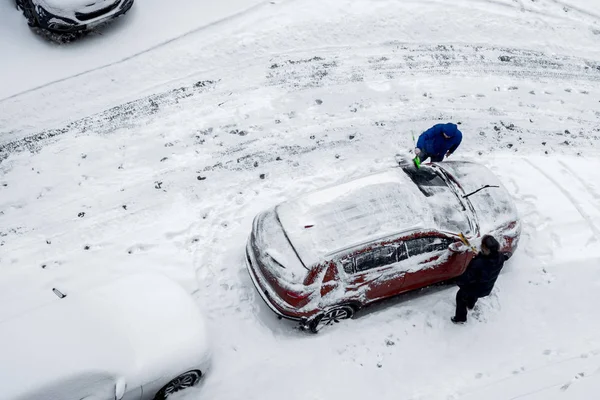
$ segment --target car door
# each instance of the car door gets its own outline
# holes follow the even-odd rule
[[[463,257],[455,253],[450,251],[449,247],[455,240],[446,237],[435,235],[429,235],[410,239],[405,241],[408,259],[406,266],[404,286],[404,290],[410,290],[422,287],[457,276],[457,272],[462,270],[464,262]]]
[[[141,387],[119,387],[119,380],[110,374],[99,372],[84,372],[86,371],[63,378],[59,378],[50,384],[40,387],[28,392],[22,399],[33,400],[136,400],[140,400],[142,394]]]
[[[358,299],[363,304],[394,295],[399,291],[402,286],[404,279],[404,275],[398,267],[399,260],[406,259],[406,254],[404,244],[400,243],[380,245],[373,246],[363,251],[358,252],[342,261],[342,264],[347,277],[346,290],[347,297]]]

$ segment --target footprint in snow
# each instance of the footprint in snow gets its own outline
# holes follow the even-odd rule
[[[576,381],[585,377],[585,373],[583,372],[579,372],[576,376],[572,378],[570,382],[568,382],[561,386],[560,390],[562,391],[566,391],[571,385],[573,383]]]
[[[149,250],[153,247],[155,247],[155,245],[137,244],[128,248],[127,251],[128,254],[134,254],[140,252],[144,252]]]

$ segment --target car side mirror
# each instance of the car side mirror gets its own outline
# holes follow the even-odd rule
[[[450,244],[448,248],[451,252],[456,253],[461,253],[467,251],[469,248],[466,246],[461,242],[455,242],[451,244]]]

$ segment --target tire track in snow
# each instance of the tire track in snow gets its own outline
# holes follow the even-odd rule
[[[173,105],[186,98],[200,94],[214,89],[219,81],[203,80],[192,84],[152,95],[116,106],[102,112],[74,121],[61,128],[43,130],[36,134],[30,135],[18,140],[0,144],[0,164],[13,152],[26,149],[32,152],[39,150],[39,143],[47,141],[61,135],[68,133],[82,134],[92,131],[96,133],[107,133],[137,122],[144,117],[148,118],[158,112],[159,109]],[[0,134],[1,138],[10,134]]]
[[[561,7],[565,10],[565,12],[569,10],[574,10],[581,14],[594,19],[599,20],[600,20],[600,15],[599,15],[595,13],[584,9],[559,0],[548,0],[551,2]]]
[[[271,1],[264,1],[242,11],[194,29],[168,40],[162,42],[142,51],[133,54],[129,56],[113,62],[75,74],[56,80],[35,87],[9,96],[4,98],[0,99],[0,103],[43,88],[97,71],[108,68],[112,66],[120,64],[163,47],[171,43],[179,40],[183,38],[202,31],[239,18],[247,14],[258,10],[270,4],[272,4]]]
[[[484,394],[493,391],[497,397],[499,393],[503,394],[508,400],[516,400],[526,398],[534,394],[553,388],[559,388],[564,392],[573,382],[582,378],[588,378],[597,373],[597,361],[598,350],[594,349],[578,355],[575,355],[552,361],[535,367],[519,371],[516,375],[514,372],[510,374],[482,385],[455,394],[457,399],[473,400],[485,397]],[[535,381],[545,382],[541,385],[536,385],[537,387],[524,393],[518,389],[520,385],[516,385],[510,382],[517,382],[527,379]],[[567,383],[562,376],[559,377],[555,375],[566,375],[571,377]],[[557,369],[563,369],[567,372],[557,373]],[[547,377],[541,380],[540,377]]]
[[[590,228],[592,232],[594,237],[591,239],[594,241],[600,241],[600,230],[595,225],[591,217],[583,208],[576,198],[557,181],[553,177],[547,173],[541,168],[537,166],[529,160],[525,158],[525,162],[526,162],[540,173],[556,187],[572,204]]]
[[[600,81],[600,65],[598,61],[566,56],[549,56],[542,52],[522,49],[473,44],[449,44],[432,45],[412,44],[399,41],[387,41],[378,46],[365,47],[357,51],[362,56],[354,56],[351,51],[344,52],[340,49],[352,49],[346,45],[334,52],[332,48],[315,49],[311,52],[304,52],[313,56],[303,58],[299,53],[293,60],[288,53],[285,59],[274,57],[266,81],[272,85],[282,85],[295,89],[321,86],[326,83],[336,85],[352,82],[361,81],[368,72],[377,75],[383,75],[389,80],[403,75],[419,76],[442,75],[477,76],[486,76],[493,75],[523,78],[551,78],[555,79]],[[363,75],[352,74],[352,70],[357,64],[368,65],[363,70]]]
[[[518,4],[518,7],[506,2],[495,0],[469,0],[460,5],[453,1],[453,6],[458,6],[469,9],[472,5],[471,3],[478,4],[482,4],[488,6],[492,5],[504,9],[517,10],[526,13],[540,16],[549,17],[554,19],[571,21],[571,19],[561,15],[534,9],[526,8],[522,0],[514,0],[514,2]],[[426,0],[424,1],[419,1],[418,4],[435,4],[446,5],[447,3],[443,1]]]
[[[538,51],[470,44],[427,45],[411,44],[395,41],[386,41],[377,46],[362,47],[358,46],[343,46],[301,50],[283,55],[258,58],[247,69],[267,67],[266,82],[257,82],[242,88],[245,92],[265,86],[274,86],[296,91],[313,87],[336,86],[364,81],[366,76],[369,80],[393,80],[400,76],[471,76],[486,75],[508,76],[520,79],[537,79],[546,78],[600,82],[600,63],[587,59],[565,56],[550,56]],[[24,150],[35,152],[49,139],[68,133],[82,134],[90,131],[105,133],[114,131],[121,127],[137,123],[142,119],[159,112],[161,108],[172,105],[203,92],[212,91],[215,97],[231,94],[226,87],[220,91],[215,88],[221,81],[229,79],[231,74],[239,73],[239,69],[231,69],[212,80],[199,81],[135,100],[78,120],[56,129],[48,129],[12,142],[0,144],[0,164],[13,152]],[[0,134],[0,137],[10,137],[21,133],[13,132]]]
[[[599,201],[595,203],[592,203],[594,207],[600,210],[600,193],[596,192],[594,188],[582,178],[570,167],[566,163],[559,159],[558,162],[565,170],[569,172],[572,177],[576,179],[582,186],[593,198]]]

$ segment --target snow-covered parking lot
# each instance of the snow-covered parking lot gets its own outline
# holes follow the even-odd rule
[[[156,0],[142,0],[112,27],[68,45],[49,44],[30,34],[9,0],[0,5],[0,244],[0,274],[24,274],[32,279],[62,284],[106,274],[118,276],[141,270],[161,271],[184,286],[206,312],[213,341],[213,368],[199,386],[173,397],[184,399],[399,399],[422,400],[595,399],[600,388],[600,130],[600,5],[586,0],[459,0],[454,2],[373,0],[229,1],[216,7],[209,2],[177,1],[179,7],[168,7]],[[298,331],[293,323],[277,320],[258,295],[244,266],[244,247],[256,213],[298,194],[393,165],[396,152],[412,148],[415,137],[436,122],[458,122],[465,139],[453,158],[478,161],[490,167],[514,197],[524,225],[518,252],[507,263],[491,296],[480,300],[476,314],[463,327],[451,324],[456,288],[431,288],[377,305],[315,336]],[[2,299],[0,307],[12,307],[9,299]]]

